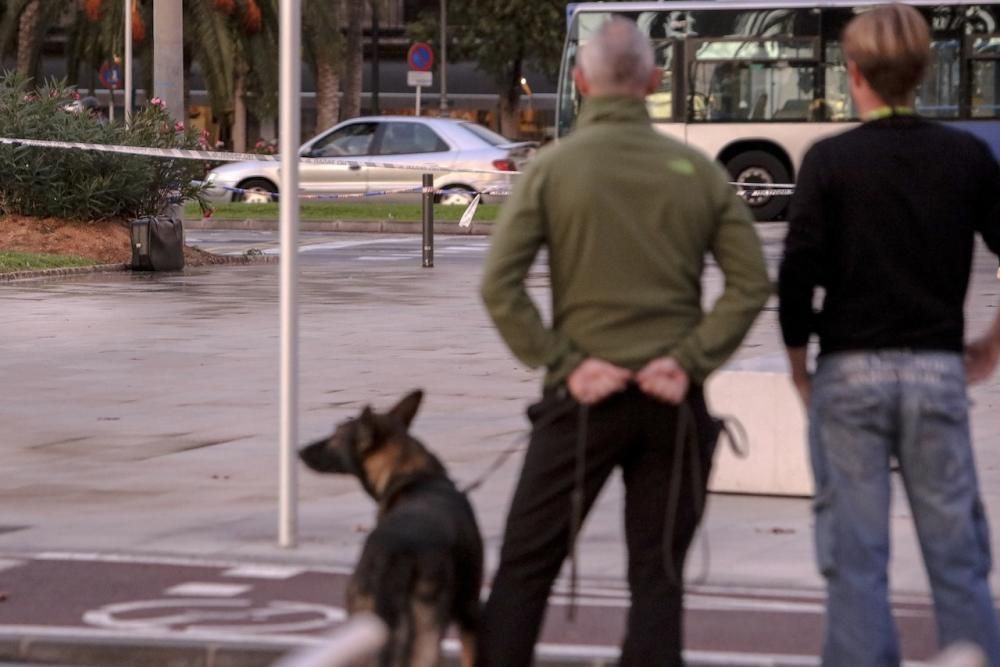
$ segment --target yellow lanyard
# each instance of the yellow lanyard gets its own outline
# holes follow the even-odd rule
[[[897,107],[883,106],[873,110],[864,116],[864,120],[869,121],[883,119],[895,116],[910,116],[915,115],[915,110],[910,107]]]

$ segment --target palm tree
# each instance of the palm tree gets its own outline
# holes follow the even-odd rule
[[[0,20],[0,57],[9,54],[13,49],[16,39],[16,71],[23,76],[37,78],[43,41],[46,33],[51,29],[66,7],[65,2],[58,0],[9,0],[2,5],[2,20]]]
[[[77,6],[71,20],[67,21],[68,35],[66,52],[68,81],[74,85],[80,84],[78,78],[81,65],[86,65],[92,73],[98,70],[103,63],[124,57],[123,4],[120,0],[105,1],[98,3],[88,3]],[[131,6],[132,20],[133,53],[141,60],[145,80],[142,85],[148,90],[152,85],[152,52],[150,36],[146,28],[151,22],[151,7],[137,0],[132,0]],[[92,89],[97,87],[92,75],[86,86]]]
[[[340,108],[342,120],[357,117],[361,112],[361,101],[363,65],[363,46],[362,23],[364,16],[364,0],[344,0],[346,7],[346,17],[347,27],[344,69],[344,98]]]
[[[339,120],[340,110],[339,92],[341,76],[340,69],[343,47],[337,14],[337,5],[329,0],[306,0],[303,5],[302,30],[305,57],[312,69],[316,83],[316,133],[333,126]]]
[[[235,150],[246,151],[247,139],[246,119],[248,110],[260,118],[274,117],[277,109],[278,64],[278,15],[277,0],[184,0],[185,42],[193,57],[185,66],[199,65],[206,87],[212,112],[220,126],[220,136],[231,138]]]

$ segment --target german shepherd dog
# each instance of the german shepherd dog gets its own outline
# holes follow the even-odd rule
[[[389,640],[375,663],[381,667],[422,667],[440,664],[440,643],[451,621],[455,621],[460,631],[463,666],[471,667],[474,661],[474,645],[480,610],[479,597],[483,571],[483,544],[470,502],[448,476],[442,463],[407,431],[420,405],[423,392],[413,391],[387,413],[376,413],[367,405],[359,416],[340,423],[332,435],[302,448],[299,455],[306,465],[317,472],[355,475],[378,506],[378,519],[364,546],[347,591],[348,613],[374,612],[389,626]]]

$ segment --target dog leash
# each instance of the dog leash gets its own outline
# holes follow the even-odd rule
[[[578,560],[577,553],[578,537],[582,527],[584,508],[586,460],[587,430],[589,418],[589,407],[585,404],[580,404],[578,410],[574,486],[571,496],[571,521],[569,539],[570,579],[569,604],[567,608],[567,620],[575,621],[578,574]]]
[[[575,407],[572,403],[563,408],[540,420],[527,432],[516,439],[513,445],[503,450],[485,470],[479,477],[460,490],[467,495],[481,487],[487,481],[500,469],[505,465],[511,456],[522,451],[530,439],[532,431],[546,427],[569,413]]]

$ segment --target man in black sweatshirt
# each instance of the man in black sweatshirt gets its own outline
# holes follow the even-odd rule
[[[827,582],[827,623],[822,664],[832,666],[899,665],[900,654],[888,596],[890,457],[898,459],[932,589],[940,644],[965,640],[980,646],[994,667],[1000,667],[1000,633],[987,579],[991,565],[987,523],[980,500],[970,438],[966,384],[990,377],[1000,354],[1000,316],[986,337],[966,346],[963,311],[977,231],[993,252],[1000,253],[1000,168],[986,145],[969,135],[920,118],[912,110],[915,90],[929,63],[929,29],[917,9],[894,4],[863,13],[849,24],[842,38],[852,95],[864,122],[860,127],[816,144],[804,158],[793,202],[779,282],[780,319],[794,382],[808,408],[810,450],[816,486],[815,506],[817,562]],[[814,376],[807,371],[807,345],[813,332],[819,335],[820,354]],[[813,296],[819,286],[825,291],[820,313],[813,312]]]

